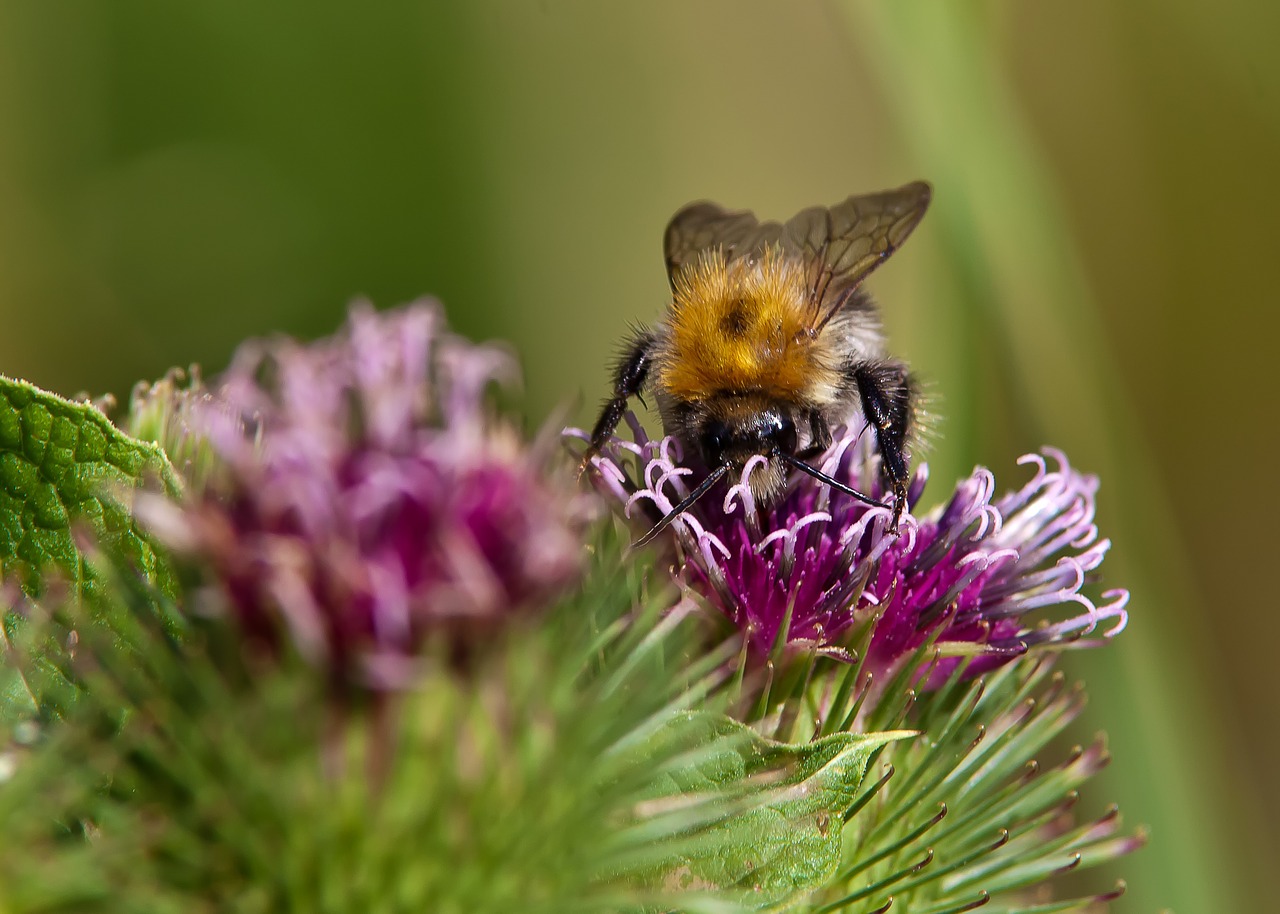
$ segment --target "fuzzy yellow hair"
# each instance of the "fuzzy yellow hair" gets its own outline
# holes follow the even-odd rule
[[[695,401],[726,393],[753,393],[790,402],[822,402],[838,383],[828,343],[810,333],[817,314],[810,298],[808,275],[803,263],[770,248],[760,258],[728,260],[719,249],[706,252],[675,275],[672,306],[667,321],[666,350],[657,382],[678,400]]]

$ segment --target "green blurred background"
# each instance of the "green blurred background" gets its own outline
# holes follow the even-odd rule
[[[1109,581],[1134,589],[1132,627],[1109,651],[1069,658],[1094,695],[1087,728],[1108,731],[1116,761],[1082,809],[1119,799],[1131,823],[1151,826],[1150,846],[1119,866],[1131,888],[1113,911],[1248,912],[1274,909],[1259,871],[1280,859],[1280,703],[1276,585],[1264,575],[1280,500],[1264,473],[1275,452],[1276,294],[1272,291],[1280,198],[1280,4],[1178,0],[860,0],[856,2],[413,2],[0,1],[0,370],[65,393],[117,391],[191,361],[215,371],[244,336],[283,330],[307,336],[331,332],[356,294],[388,306],[428,292],[441,296],[461,332],[513,341],[525,360],[530,424],[564,403],[582,420],[606,387],[604,363],[627,321],[657,317],[665,301],[659,235],[677,206],[701,196],[783,218],[802,206],[926,177],[936,183],[935,208],[911,242],[874,280],[895,347],[930,381],[941,423],[929,463],[942,484],[981,461],[1012,483],[1016,454],[1052,442],[1104,478],[1100,521],[1115,543]]]

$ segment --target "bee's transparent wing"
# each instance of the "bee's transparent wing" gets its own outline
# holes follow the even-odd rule
[[[676,274],[681,267],[695,260],[704,251],[720,247],[730,260],[779,242],[784,228],[777,222],[760,223],[752,213],[745,211],[728,211],[713,203],[701,202],[688,205],[676,213],[668,224],[664,239],[664,251],[669,277],[674,285]]]
[[[850,198],[830,208],[816,207],[804,210],[785,224],[782,239],[782,244],[812,264],[811,294],[819,326],[828,319],[848,292],[855,288],[900,246],[920,221],[930,203],[931,187],[925,182],[914,182],[897,189]]]

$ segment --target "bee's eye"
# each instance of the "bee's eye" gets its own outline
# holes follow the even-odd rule
[[[778,450],[788,454],[795,454],[798,445],[796,429],[794,424],[790,418],[781,415],[777,420],[777,424],[771,437]]]
[[[724,423],[716,420],[709,420],[703,428],[700,437],[700,443],[704,459],[708,466],[714,467],[722,463],[724,458],[724,452],[729,440],[729,429]]]

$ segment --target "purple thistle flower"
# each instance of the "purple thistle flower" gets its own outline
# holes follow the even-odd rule
[[[923,516],[914,516],[928,473],[922,466],[913,479],[899,536],[888,532],[891,510],[865,504],[805,476],[794,476],[783,498],[767,508],[756,504],[747,481],[763,458],[748,462],[736,484],[714,490],[671,525],[682,587],[710,603],[742,632],[751,655],[764,660],[782,643],[852,661],[852,637],[874,623],[864,662],[879,678],[932,639],[942,659],[931,668],[930,684],[940,684],[967,655],[969,674],[991,669],[1039,645],[1085,644],[1081,639],[1096,632],[1110,638],[1126,626],[1128,592],[1111,589],[1096,603],[1081,591],[1093,579],[1109,546],[1093,524],[1097,478],[1076,472],[1060,452],[1049,449],[1018,461],[1035,465],[1035,476],[1020,489],[995,500],[994,475],[981,467],[959,484],[947,503]],[[684,465],[677,439],[650,440],[635,416],[628,417],[635,441],[615,438],[594,461],[596,485],[621,503],[628,517],[642,511],[651,523],[671,510],[698,482],[697,471]],[[885,493],[868,439],[842,428],[820,468],[835,478],[883,500]],[[1031,615],[1046,610],[1057,620],[1032,621]],[[574,428],[567,435],[586,438]]]
[[[489,382],[514,380],[515,364],[505,349],[471,344],[448,333],[439,306],[421,303],[381,315],[367,305],[356,305],[343,332],[307,346],[285,338],[241,345],[222,381],[211,390],[185,391],[176,406],[184,429],[201,439],[215,458],[208,485],[178,505],[152,498],[141,513],[170,545],[212,569],[222,596],[251,635],[272,643],[284,629],[305,657],[375,688],[399,687],[413,674],[415,652],[428,632],[483,628],[576,580],[582,552],[583,503],[567,479],[552,478],[510,425],[495,418],[484,402]]]

